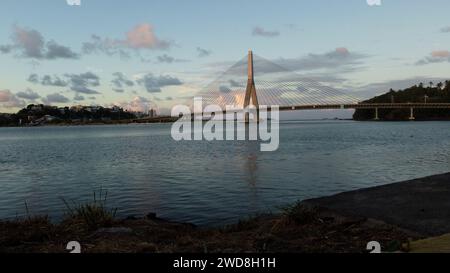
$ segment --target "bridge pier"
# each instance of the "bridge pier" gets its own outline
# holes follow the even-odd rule
[[[379,120],[379,117],[378,108],[375,108],[375,116],[374,120],[377,121]]]
[[[410,115],[409,120],[415,120],[414,113],[414,109],[412,106],[410,109]]]

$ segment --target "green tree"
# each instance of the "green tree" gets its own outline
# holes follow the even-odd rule
[[[445,87],[446,89],[450,89],[450,80],[446,80],[445,83]]]

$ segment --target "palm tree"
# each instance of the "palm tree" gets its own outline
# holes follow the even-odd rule
[[[436,85],[439,90],[442,90],[443,84],[444,83],[440,82]]]
[[[450,80],[446,80],[445,83],[445,88],[449,89],[450,87]]]
[[[431,80],[429,83],[430,87],[431,88],[432,88],[434,84]]]

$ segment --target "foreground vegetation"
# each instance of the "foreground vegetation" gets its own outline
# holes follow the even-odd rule
[[[418,237],[395,227],[364,218],[344,217],[333,212],[307,206],[301,202],[284,208],[280,215],[264,215],[240,221],[235,225],[213,228],[201,228],[190,224],[170,222],[158,218],[153,213],[141,218],[131,217],[121,220],[115,218],[115,210],[106,208],[106,195],[89,204],[70,206],[63,221],[54,225],[47,216],[20,219],[0,222],[0,252],[51,253],[67,252],[66,245],[69,241],[79,241],[82,246],[82,252],[93,253],[170,253],[174,252],[201,253],[240,253],[244,252],[261,253],[287,252],[306,253],[341,252],[365,252],[368,241],[377,240],[384,246],[386,251],[400,251],[408,241]]]
[[[426,85],[422,83],[403,90],[394,91],[392,89],[388,92],[384,94],[365,101],[362,103],[443,103],[450,103],[450,81],[443,83],[442,82],[435,84],[431,82]],[[416,120],[450,120],[450,113],[449,109],[415,109],[414,114]],[[379,109],[379,116],[380,120],[394,121],[401,120],[408,120],[410,115],[409,109]],[[374,109],[359,109],[355,111],[353,118],[356,120],[372,120],[374,117]]]

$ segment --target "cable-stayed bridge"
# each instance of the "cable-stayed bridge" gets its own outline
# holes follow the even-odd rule
[[[450,109],[450,103],[360,103],[360,99],[331,87],[322,84],[316,80],[299,75],[272,62],[255,55],[250,50],[247,56],[232,66],[218,78],[198,93],[195,97],[202,97],[204,103],[208,105],[217,105],[224,109],[228,105],[233,105],[237,108],[244,109],[250,105],[255,106],[257,110],[260,105],[273,106],[278,106],[281,111],[323,109],[374,109],[374,119],[378,120],[378,109],[410,109],[410,119],[414,120],[414,109],[418,108],[439,109]]]

